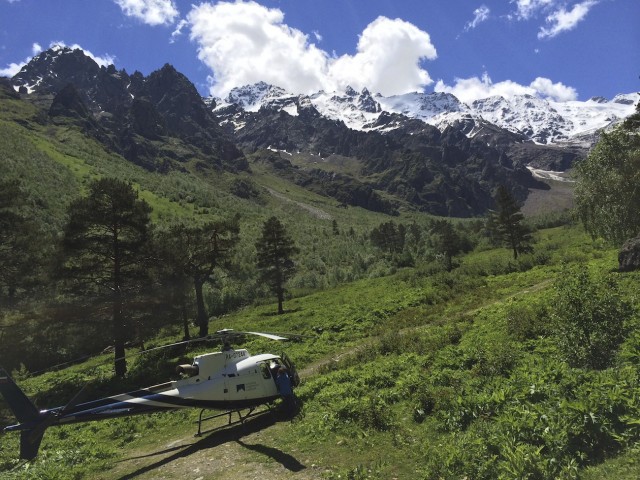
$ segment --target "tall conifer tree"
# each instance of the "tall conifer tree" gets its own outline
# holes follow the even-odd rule
[[[490,213],[490,221],[487,223],[495,229],[494,234],[498,238],[507,246],[512,249],[515,260],[520,253],[529,253],[533,251],[531,234],[529,228],[523,224],[524,216],[521,211],[520,207],[513,196],[505,186],[501,184],[498,188],[495,199],[496,205],[496,210]]]
[[[275,216],[268,219],[263,226],[261,238],[256,242],[257,256],[257,265],[261,275],[261,279],[268,284],[272,292],[276,294],[278,303],[278,314],[284,313],[283,304],[286,291],[285,286],[286,281],[291,278],[295,270],[295,265],[291,257],[299,252],[292,239],[287,232],[283,224]]]
[[[124,306],[128,294],[140,287],[146,278],[146,262],[148,258],[146,248],[148,240],[151,207],[143,200],[139,200],[137,194],[130,184],[114,178],[105,178],[93,182],[90,186],[88,196],[79,199],[69,206],[69,221],[65,233],[64,244],[65,256],[64,267],[76,283],[79,291],[84,292],[96,289],[108,292],[111,305],[112,331],[115,349],[115,358],[114,362],[116,375],[122,376],[126,373],[125,346],[127,335],[127,324]]]
[[[203,288],[206,283],[214,282],[214,272],[221,269],[228,270],[233,249],[238,240],[239,226],[238,217],[232,219],[212,222],[199,226],[176,225],[163,235],[161,255],[173,270],[180,273],[184,277],[189,278],[193,285],[196,299],[197,316],[196,320],[199,327],[199,337],[208,336],[208,326],[209,318],[204,300]]]

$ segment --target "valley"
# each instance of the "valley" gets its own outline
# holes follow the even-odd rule
[[[11,79],[0,78],[0,167],[2,171],[0,267],[0,363],[40,409],[66,404],[84,385],[91,400],[176,378],[175,366],[224,345],[197,343],[167,350],[151,349],[222,329],[304,335],[304,339],[278,344],[264,338],[246,338],[239,347],[254,353],[286,351],[303,376],[295,392],[303,407],[291,420],[267,413],[194,439],[199,410],[189,409],[53,427],[46,431],[38,457],[29,463],[19,459],[20,436],[6,431],[0,444],[0,477],[10,479],[120,478],[211,479],[235,477],[284,479],[599,478],[637,479],[639,475],[640,300],[637,294],[640,271],[618,272],[618,246],[589,233],[575,213],[578,167],[604,130],[633,127],[636,93],[559,105],[535,98],[489,98],[468,106],[449,94],[378,95],[367,90],[294,95],[264,82],[234,89],[226,99],[201,98],[191,81],[169,64],[147,75],[98,65],[80,50],[56,46],[35,56]],[[104,179],[123,189],[144,219],[140,268],[127,271],[120,312],[114,305],[111,287],[86,266],[92,249],[77,249],[73,235],[81,209]],[[263,246],[266,226],[275,217],[291,242],[283,314],[278,314],[277,291],[265,275]],[[522,235],[515,247],[494,223],[509,206]],[[206,255],[212,266],[202,278],[184,265],[199,255],[196,246],[215,245]],[[114,376],[114,347],[126,351],[126,373]],[[16,423],[4,399],[0,401],[0,426]],[[191,243],[202,227],[211,237]],[[118,335],[115,311],[124,319]]]

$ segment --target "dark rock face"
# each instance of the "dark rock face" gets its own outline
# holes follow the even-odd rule
[[[87,108],[77,90],[71,83],[64,86],[54,98],[49,111],[49,115],[53,117],[58,116],[63,116],[83,120],[87,120],[90,114]]]
[[[248,165],[243,155],[218,125],[218,120],[206,106],[192,83],[168,64],[145,78],[139,71],[129,75],[123,70],[118,72],[113,65],[102,67],[80,50],[63,47],[55,47],[33,58],[10,82],[22,89],[29,87],[36,96],[54,95],[49,112],[51,117],[66,117],[85,121],[84,127],[109,148],[116,151],[132,162],[150,169],[164,170],[171,167],[182,168],[179,164],[196,156],[203,157],[210,167],[234,171],[247,169]],[[153,144],[167,137],[182,141],[181,154]]]
[[[396,206],[391,202],[382,198],[380,194],[370,185],[359,181],[349,176],[317,169],[301,169],[292,165],[290,161],[283,158],[276,152],[268,150],[258,150],[253,155],[255,160],[267,165],[280,176],[289,180],[309,190],[322,195],[334,198],[342,204],[362,207],[369,210],[393,215],[397,214]]]
[[[619,267],[619,271],[626,272],[632,271],[640,269],[640,235],[632,239],[627,240],[621,249],[618,255]]]
[[[377,191],[385,191],[416,206],[420,210],[439,215],[466,217],[481,215],[494,206],[493,194],[498,185],[506,185],[521,202],[526,198],[529,188],[548,188],[544,183],[536,181],[526,167],[515,162],[506,149],[490,145],[486,136],[470,139],[461,128],[450,127],[441,133],[436,127],[396,114],[382,114],[378,120],[380,126],[392,124],[400,126],[385,134],[374,131],[363,132],[349,129],[344,123],[323,117],[312,105],[299,102],[297,117],[276,108],[264,107],[257,112],[247,112],[231,107],[223,114],[228,120],[227,125],[242,123],[243,127],[233,133],[237,143],[250,152],[269,148],[291,152],[302,152],[326,158],[335,155],[357,159],[362,167],[358,179],[312,170],[304,171],[304,179],[300,179],[301,171],[297,173],[300,184],[347,204],[389,213],[395,211],[396,206],[383,202]],[[278,169],[282,160],[272,160],[273,169]],[[360,94],[346,91],[355,96]]]
[[[148,139],[155,140],[166,134],[166,128],[164,119],[153,105],[149,99],[142,97],[133,99],[129,113],[130,115],[131,126],[134,132]]]
[[[0,77],[0,98],[4,97],[6,98],[19,99],[20,97],[19,93],[15,91],[9,79],[5,77]]]

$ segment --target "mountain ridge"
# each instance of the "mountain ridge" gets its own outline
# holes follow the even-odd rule
[[[243,171],[250,173],[249,158],[270,168],[274,173],[302,187],[351,205],[395,215],[401,205],[438,215],[466,217],[482,215],[493,206],[493,194],[499,185],[506,185],[520,202],[525,200],[530,189],[549,189],[548,185],[534,178],[529,168],[562,171],[587,152],[584,145],[535,144],[528,132],[504,128],[474,114],[468,106],[449,93],[417,93],[391,97],[370,94],[369,90],[294,95],[264,82],[231,90],[227,99],[202,98],[190,80],[168,64],[146,76],[99,65],[79,49],[55,47],[36,56],[9,81],[21,97],[46,109],[49,122],[70,122],[128,160],[150,170],[166,172],[172,169]],[[546,108],[543,101],[525,97],[523,107]],[[343,159],[349,159],[350,173],[333,167]],[[592,103],[605,112],[610,103],[596,98]],[[494,99],[508,119],[504,99]],[[614,114],[608,115],[609,122],[619,118]],[[630,109],[630,102],[617,104]]]
[[[265,106],[282,109],[295,116],[295,102],[305,97],[323,115],[335,120],[342,120],[349,128],[365,131],[378,129],[377,120],[382,113],[403,115],[435,126],[442,130],[460,120],[486,121],[514,133],[519,133],[540,145],[561,144],[572,144],[585,145],[585,138],[603,128],[609,128],[633,113],[635,104],[640,98],[636,93],[619,94],[609,101],[599,96],[585,101],[556,102],[528,95],[517,95],[508,99],[501,96],[489,97],[466,104],[450,93],[435,92],[431,93],[415,92],[385,97],[380,94],[373,95],[365,88],[360,93],[348,86],[344,92],[319,92],[308,95],[296,95],[264,82],[259,82],[253,85],[234,88],[225,99],[214,99],[219,108],[226,108],[231,104],[236,104],[246,111],[254,112]],[[388,126],[382,131],[387,131],[392,128]]]
[[[173,168],[180,169],[194,157],[204,157],[211,168],[231,170],[245,170],[249,167],[243,155],[224,133],[190,81],[169,64],[145,77],[137,71],[130,75],[124,70],[119,71],[112,65],[100,66],[80,49],[56,46],[37,55],[10,80],[16,91],[47,107],[59,103],[56,99],[63,91],[67,96],[72,93],[67,89],[70,84],[75,91],[74,112],[64,109],[49,113],[53,121],[65,121],[64,117],[73,117],[77,125],[80,101],[87,108],[82,126],[86,133],[98,139],[108,148],[117,152],[130,161],[151,170],[166,171]],[[180,149],[167,148],[167,144],[180,143]]]

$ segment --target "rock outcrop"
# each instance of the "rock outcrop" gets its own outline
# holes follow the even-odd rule
[[[627,272],[640,269],[640,234],[637,237],[627,240],[621,249],[618,255],[619,269],[622,272]]]

